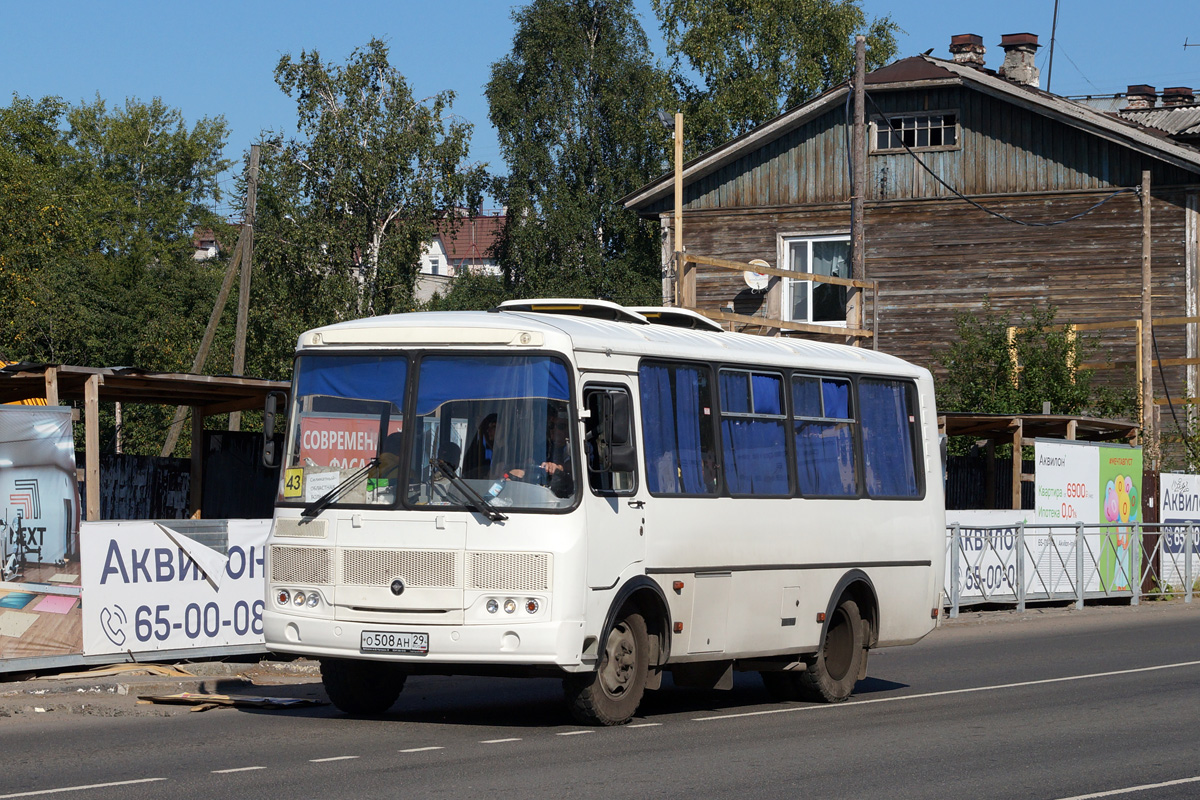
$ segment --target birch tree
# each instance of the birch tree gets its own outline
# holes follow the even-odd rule
[[[344,65],[326,63],[317,51],[302,51],[298,58],[284,54],[274,71],[277,85],[297,103],[299,137],[277,141],[264,154],[268,174],[278,172],[286,183],[293,182],[301,194],[293,204],[299,215],[291,217],[297,226],[307,226],[306,240],[317,243],[319,258],[326,270],[348,274],[358,286],[351,311],[360,317],[410,308],[422,245],[433,237],[438,219],[453,218],[457,208],[477,208],[485,178],[482,166],[467,162],[471,125],[451,114],[454,93],[445,90],[425,99],[416,97],[402,74],[389,64],[387,44],[373,38],[365,47],[355,50]]]

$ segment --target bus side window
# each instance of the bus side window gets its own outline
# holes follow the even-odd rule
[[[584,453],[590,487],[594,493],[604,495],[628,495],[636,492],[636,446],[633,434],[632,405],[629,393],[624,387],[604,386],[589,386],[584,389],[583,400],[588,412],[585,427]]]

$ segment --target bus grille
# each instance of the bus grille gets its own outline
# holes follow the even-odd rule
[[[363,550],[343,550],[342,571],[342,582],[349,585],[386,586],[395,578],[401,578],[408,587],[438,588],[452,588],[457,586],[457,553],[449,551]]]
[[[331,551],[325,548],[273,546],[271,550],[271,582],[282,583],[301,583],[313,585],[328,585],[332,583],[331,566]]]
[[[549,591],[550,554],[535,553],[469,552],[467,564],[467,589],[498,591]]]

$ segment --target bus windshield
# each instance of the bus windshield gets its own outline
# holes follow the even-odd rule
[[[428,356],[421,361],[416,382],[416,414],[408,476],[407,502],[412,506],[477,505],[471,494],[478,494],[494,507],[509,509],[550,509],[571,507],[576,494],[568,374],[565,364],[549,356],[462,356]],[[430,463],[436,459],[442,468]]]
[[[576,452],[570,436],[572,413],[566,364],[548,355],[429,355],[420,360],[410,380],[411,365],[406,355],[301,355],[294,374],[294,409],[279,497],[281,502],[327,506],[392,506],[399,503],[415,508],[460,506],[492,515],[498,510],[552,510],[574,506]],[[403,411],[408,392],[416,392],[414,424],[406,426]]]
[[[394,473],[399,464],[404,400],[407,384],[408,362],[404,355],[344,355],[303,355],[297,361],[293,383],[295,397],[279,498],[282,502],[314,503],[362,468],[372,465],[355,486],[346,486],[337,504],[352,505],[393,504],[396,490],[381,474],[389,470]]]

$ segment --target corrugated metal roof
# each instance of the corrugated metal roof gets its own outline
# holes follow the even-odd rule
[[[1200,135],[1200,105],[1177,107],[1163,107],[1123,111],[1119,112],[1120,117],[1135,123],[1160,130],[1172,135]]]

